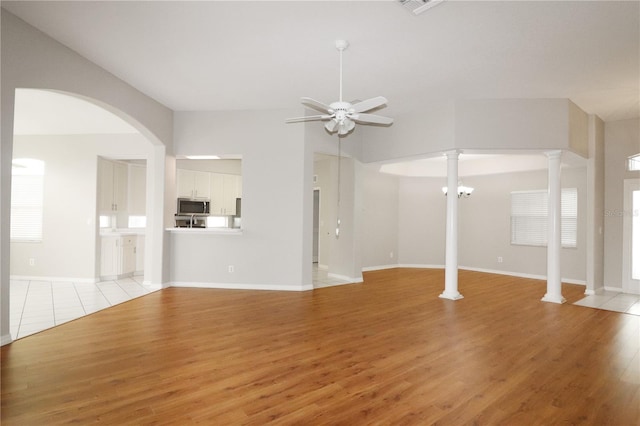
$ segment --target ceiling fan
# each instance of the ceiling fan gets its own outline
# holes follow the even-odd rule
[[[314,115],[287,119],[285,123],[292,123],[310,121],[327,121],[324,128],[330,133],[338,132],[338,135],[346,135],[354,129],[356,123],[363,124],[372,124],[389,125],[393,123],[392,118],[366,113],[366,112],[379,107],[387,103],[387,99],[382,96],[371,98],[363,101],[359,101],[353,104],[342,100],[342,53],[349,45],[348,41],[344,40],[336,40],[336,47],[340,54],[340,87],[339,100],[328,105],[308,97],[301,97],[301,103],[310,108],[323,113],[320,115]]]

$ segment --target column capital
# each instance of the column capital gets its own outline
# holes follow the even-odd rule
[[[553,150],[549,151],[545,151],[544,154],[550,159],[560,158],[562,155],[563,151],[561,150]]]
[[[457,159],[459,156],[461,152],[460,150],[452,150],[444,152],[445,156],[449,159]]]

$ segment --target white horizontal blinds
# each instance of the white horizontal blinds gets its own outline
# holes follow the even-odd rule
[[[14,160],[12,170],[11,214],[10,233],[10,239],[16,241],[42,241],[43,229],[43,207],[44,163],[38,160],[28,160]]]
[[[534,191],[519,191],[511,193],[511,243],[515,245],[547,246],[548,220],[548,192],[544,189]],[[561,194],[561,239],[563,247],[576,247],[577,223],[577,188],[564,188]]]
[[[577,247],[577,216],[578,212],[577,205],[577,188],[563,188],[561,194],[561,243],[563,247]]]
[[[525,245],[542,246],[546,245],[547,239],[547,210],[548,199],[546,191],[520,191],[511,193],[511,243],[517,245]]]

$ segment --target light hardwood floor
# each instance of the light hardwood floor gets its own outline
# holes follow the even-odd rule
[[[545,282],[461,270],[458,287],[465,298],[457,301],[439,299],[445,275],[441,270],[395,269],[365,273],[364,283],[298,293],[172,288],[153,293],[1,347],[1,419],[3,425],[104,424],[214,425],[313,424],[351,425],[390,424],[425,425],[499,424],[510,425],[557,424],[640,425],[640,317],[590,308],[539,302],[545,291]],[[563,293],[570,303],[582,298],[584,287],[563,284]]]

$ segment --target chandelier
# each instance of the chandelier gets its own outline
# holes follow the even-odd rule
[[[458,198],[464,197],[466,198],[470,196],[474,190],[474,188],[465,186],[458,184],[457,191]],[[448,186],[444,186],[442,187],[442,191],[446,196],[448,191]]]

